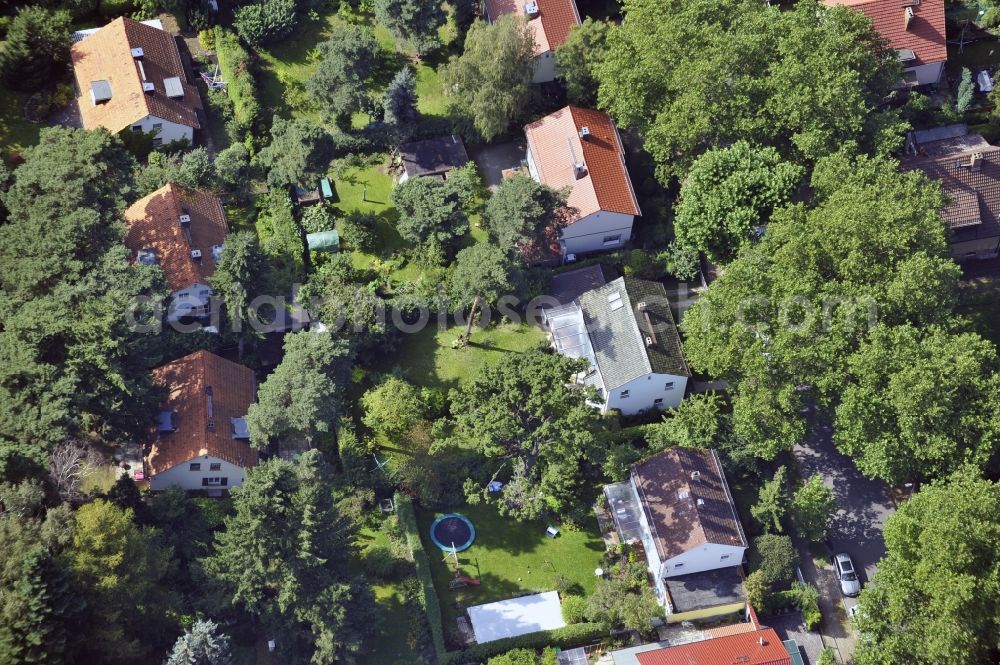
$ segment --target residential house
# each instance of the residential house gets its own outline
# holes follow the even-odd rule
[[[540,83],[552,81],[556,76],[555,49],[566,42],[570,30],[582,22],[574,0],[484,0],[484,15],[487,20],[492,22],[505,15],[514,15],[524,18],[534,39],[533,82]]]
[[[182,140],[193,141],[194,130],[201,127],[199,116],[202,106],[198,89],[187,81],[178,48],[172,34],[153,26],[122,16],[71,46],[71,58],[78,91],[78,103],[83,127],[91,130],[102,126],[114,134],[123,131],[154,133],[153,145]]]
[[[568,106],[525,127],[528,170],[533,179],[556,190],[569,189],[565,225],[558,230],[560,247],[564,256],[621,248],[630,239],[634,217],[641,214],[636,196],[626,166],[624,149],[617,129],[609,116],[603,112]]]
[[[124,241],[137,263],[161,266],[172,295],[167,317],[169,321],[207,316],[212,291],[208,281],[221,257],[228,229],[225,213],[218,198],[208,193],[186,190],[172,183],[168,184],[138,201],[126,210],[125,216],[128,227]]]
[[[783,643],[774,629],[761,625],[753,609],[748,607],[746,622],[698,631],[692,629],[687,636],[669,641],[648,644],[617,650],[610,653],[613,665],[800,665],[803,661],[797,644],[792,640]]]
[[[246,470],[258,464],[258,452],[250,446],[248,429],[244,418],[250,405],[255,401],[255,379],[251,369],[206,351],[201,350],[152,370],[154,382],[166,388],[167,394],[158,418],[155,434],[148,446],[145,458],[145,472],[151,490],[162,490],[177,485],[187,490],[204,490],[215,492],[242,484]]]
[[[896,52],[904,71],[903,86],[936,84],[940,81],[947,58],[947,50],[945,24],[945,0],[824,0],[828,6],[842,5],[863,13],[871,20],[875,29],[888,43],[888,47]]]
[[[938,182],[949,203],[939,212],[949,228],[949,251],[957,261],[994,258],[1000,254],[1000,149],[991,145],[980,134],[970,133],[964,123],[909,133],[907,138],[906,153],[900,164],[904,170],[920,170],[929,178]]]
[[[576,382],[595,388],[599,401],[594,404],[604,411],[614,408],[627,415],[651,409],[662,409],[678,406],[683,399],[690,373],[682,353],[680,340],[663,284],[624,276],[588,291],[569,303],[543,310],[544,321],[555,349],[564,356],[587,359],[589,367],[575,377]]]
[[[622,541],[641,545],[655,583],[654,587],[657,598],[668,609],[668,622],[722,615],[739,609],[745,604],[740,567],[748,544],[718,456],[714,450],[672,448],[634,464],[628,481],[606,486],[604,491]]]
[[[456,135],[418,141],[400,145],[398,149],[402,171],[399,178],[400,184],[412,177],[431,177],[446,179],[449,171],[464,166],[470,161],[462,139]]]

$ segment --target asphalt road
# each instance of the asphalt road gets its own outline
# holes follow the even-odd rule
[[[795,447],[794,454],[804,480],[819,473],[827,486],[832,488],[839,508],[829,536],[829,544],[834,553],[845,552],[851,556],[864,582],[868,582],[874,574],[878,563],[885,553],[883,531],[886,519],[896,510],[889,489],[883,482],[866,478],[856,468],[850,458],[839,453],[834,446],[830,428],[812,421],[811,426],[813,434],[804,444]],[[824,632],[845,661],[853,653],[854,638],[845,612],[858,601],[842,596],[831,563],[818,568],[802,556],[804,576],[816,585],[821,594],[821,608],[825,616]]]

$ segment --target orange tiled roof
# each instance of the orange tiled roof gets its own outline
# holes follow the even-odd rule
[[[769,627],[759,630],[710,639],[638,653],[634,656],[640,665],[735,665],[791,665],[791,658],[775,631]]]
[[[534,55],[538,55],[553,50],[564,43],[572,27],[582,23],[574,0],[534,0],[539,12],[536,18],[528,20],[528,26],[534,36],[535,44]],[[508,14],[524,17],[526,0],[485,0],[486,11],[491,21]]]
[[[197,283],[206,283],[206,279],[214,273],[216,265],[212,252],[213,245],[223,245],[229,229],[219,198],[203,192],[187,191],[172,183],[168,184],[133,204],[125,213],[128,228],[124,241],[134,258],[140,250],[150,248],[154,250],[171,292],[176,292]],[[183,214],[190,215],[190,243],[178,218]],[[201,260],[191,258],[191,249],[201,249]]]
[[[88,129],[103,127],[112,132],[118,132],[150,115],[185,126],[200,128],[196,110],[203,108],[197,88],[187,82],[174,37],[167,32],[122,16],[71,47],[71,57],[79,93],[78,99],[83,126]],[[111,89],[111,98],[108,102],[95,105],[90,98],[91,82],[107,81]],[[182,98],[173,99],[166,96],[163,80],[172,77],[180,78],[184,94]],[[143,48],[141,67],[132,55],[132,48]],[[146,81],[155,84],[153,93],[144,93],[142,73]]]
[[[255,398],[255,379],[251,369],[202,350],[154,369],[152,374],[155,382],[166,387],[169,393],[161,409],[173,412],[174,432],[159,434],[149,447],[146,462],[147,472],[152,476],[199,456],[210,455],[245,468],[257,465],[258,453],[247,441],[233,438],[233,429],[230,418],[242,418]],[[212,429],[210,425],[207,391],[210,387],[212,396]]]
[[[897,50],[902,49],[912,50],[916,56],[916,60],[904,64],[904,68],[925,64],[947,61],[947,53],[945,23],[945,4],[944,0],[858,0],[824,0],[825,4],[832,6],[843,5],[862,12],[872,21],[875,29],[888,43],[890,48]],[[906,13],[907,7],[912,8],[914,15],[907,26]]]
[[[568,106],[525,127],[525,133],[541,182],[557,190],[569,187],[568,207],[575,212],[571,219],[574,221],[599,211],[615,212],[632,215],[641,214],[629,177],[624,158],[624,152],[617,129],[609,116],[603,112]],[[587,174],[578,180],[574,173],[574,159],[585,164]],[[585,140],[580,137],[582,127],[588,127],[589,137]]]

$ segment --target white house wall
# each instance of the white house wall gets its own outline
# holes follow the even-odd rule
[[[656,582],[654,590],[661,605],[665,602],[666,595],[664,585],[662,581],[662,564],[658,556],[656,546],[651,534],[651,530],[647,519],[645,510],[640,510],[640,521],[643,547],[647,561],[647,567]],[[643,505],[638,492],[633,477],[630,481],[630,487],[632,494],[632,499],[638,507]]]
[[[209,285],[197,283],[172,294],[168,312],[168,321],[176,321],[183,317],[193,315],[194,310],[205,307],[209,304],[212,290]]]
[[[911,74],[916,79],[910,84],[921,85],[927,85],[936,84],[940,81],[943,71],[945,62],[937,62],[904,69],[904,74]]]
[[[606,409],[618,409],[623,415],[633,415],[641,411],[656,408],[677,408],[683,399],[686,389],[687,377],[664,374],[651,373],[635,379],[624,385],[609,390]],[[622,392],[628,390],[628,398],[622,398]],[[657,404],[656,399],[663,399],[662,403]]]
[[[150,477],[149,486],[151,491],[162,491],[174,485],[179,486],[186,490],[220,490],[242,485],[245,474],[244,469],[231,463],[212,456],[205,455],[193,458]],[[225,486],[219,485],[203,486],[203,478],[224,478],[228,479]],[[200,464],[200,470],[191,471],[189,466],[193,463]],[[216,470],[211,470],[211,464],[219,464],[220,468]]]
[[[534,83],[543,83],[553,81],[556,75],[556,60],[554,51],[551,50],[534,57],[533,62],[534,71],[532,79]]]
[[[141,120],[134,122],[124,131],[135,131],[135,127],[141,127],[144,133],[155,132],[158,138],[165,144],[184,139],[193,143],[193,128],[159,118],[155,116],[147,116]]]
[[[560,232],[560,240],[565,253],[582,254],[619,249],[630,239],[634,217],[623,213],[599,211],[562,228]]]
[[[691,549],[664,562],[662,573],[664,577],[671,577],[741,565],[745,549],[740,546],[724,545],[708,543]]]

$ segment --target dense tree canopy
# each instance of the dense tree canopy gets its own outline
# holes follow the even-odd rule
[[[772,210],[788,202],[804,173],[800,167],[782,160],[774,148],[757,148],[742,140],[728,147],[712,149],[697,158],[683,181],[674,224],[677,241],[684,246],[706,252],[714,261],[730,261],[741,246],[750,242],[756,226],[767,224]]]
[[[257,46],[274,42],[290,34],[297,24],[296,0],[254,0],[238,7],[235,13],[233,25],[240,37],[248,43]]]
[[[417,108],[416,79],[408,65],[399,70],[387,87],[384,94],[383,103],[385,115],[385,121],[398,126],[405,126],[415,120],[417,116]]]
[[[36,90],[50,84],[53,79],[59,77],[69,62],[69,51],[71,20],[69,13],[64,11],[52,11],[40,6],[25,6],[18,11],[6,32],[6,40],[0,43],[0,80],[12,89],[23,90]]]
[[[525,175],[517,175],[503,181],[486,204],[483,220],[492,240],[500,247],[512,252],[519,248],[523,253],[527,245],[542,245],[565,221],[561,213],[566,203],[566,194],[552,189]]]
[[[861,137],[865,146],[891,150],[900,146],[899,126],[892,113],[872,113],[900,76],[898,59],[883,43],[866,16],[847,7],[828,8],[812,0],[796,3],[792,9],[746,0],[625,0],[623,25],[610,31],[605,57],[597,66],[600,105],[625,126],[639,130],[657,164],[659,177],[665,181],[683,174],[689,164],[705,149],[743,139],[777,147],[782,153],[797,159],[813,160],[836,151],[845,142]]]
[[[370,30],[338,20],[332,27],[329,38],[318,46],[319,65],[312,76],[306,81],[306,89],[324,115],[342,123],[347,121],[353,112],[367,108],[370,100],[369,79],[379,62],[380,48]]]
[[[410,43],[420,53],[427,53],[440,45],[438,30],[445,24],[447,17],[442,3],[419,0],[375,0],[374,5],[376,19],[391,31],[397,38]]]
[[[243,486],[232,490],[235,514],[225,520],[225,530],[218,535],[215,553],[204,562],[208,574],[235,605],[260,617],[261,622],[276,636],[277,647],[282,663],[324,665],[357,662],[363,636],[375,627],[374,605],[369,591],[352,579],[347,567],[352,532],[334,504],[331,482],[332,471],[317,449],[306,452],[297,465],[275,458],[250,471]]]
[[[0,333],[0,476],[32,466],[45,468],[45,450],[68,437],[84,432],[113,441],[142,433],[152,411],[146,362],[140,355],[128,322],[139,294],[160,295],[163,279],[158,267],[130,266],[121,240],[124,232],[121,215],[131,190],[134,161],[118,140],[104,131],[43,129],[39,145],[26,151],[26,163],[17,169],[13,185],[2,196],[11,218],[0,229]]]
[[[468,220],[457,195],[446,182],[434,178],[416,177],[399,184],[392,191],[391,198],[401,215],[396,227],[403,239],[415,244],[430,262],[440,261],[452,254],[458,239],[468,232]]]
[[[1000,647],[996,638],[1000,631],[1000,485],[979,478],[975,468],[965,468],[949,478],[924,487],[888,519],[884,532],[887,552],[872,581],[862,593],[857,621],[860,638],[854,660],[861,665],[893,665],[904,662],[919,665],[958,665],[995,663],[1000,656]]]
[[[441,71],[442,84],[452,112],[487,141],[506,131],[514,121],[522,118],[531,95],[532,67],[534,40],[524,21],[512,15],[506,15],[491,24],[475,21],[467,33],[462,54],[453,57]]]
[[[465,387],[452,393],[452,412],[455,416],[456,439],[473,444],[488,457],[509,463],[514,474],[501,493],[499,507],[502,513],[521,519],[535,518],[546,508],[558,512],[570,507],[581,482],[579,462],[596,457],[595,436],[599,421],[598,412],[586,403],[587,395],[582,389],[566,388],[567,380],[581,368],[580,363],[558,355],[532,351],[521,354],[506,354],[494,364],[487,366]]]
[[[849,370],[853,381],[847,386],[836,412],[835,439],[840,450],[849,455],[866,475],[879,477],[895,484],[944,476],[967,463],[983,469],[996,455],[1000,426],[1000,376],[996,373],[997,355],[994,345],[973,333],[949,333],[936,325],[922,330],[909,325],[895,327],[879,326],[872,332],[871,339],[850,359]]]
[[[309,181],[325,171],[333,155],[333,141],[329,134],[321,127],[307,120],[275,118],[271,131],[271,143],[257,155],[256,163],[267,172],[267,182],[273,187],[285,187],[293,185],[307,185],[310,190],[313,186]]]
[[[740,254],[686,314],[682,326],[686,332],[685,353],[694,368],[732,381],[734,431],[741,442],[760,456],[770,458],[800,440],[806,429],[802,411],[808,400],[819,404],[822,416],[831,416],[850,377],[849,359],[868,338],[876,321],[886,325],[950,323],[953,317],[958,268],[946,255],[945,230],[937,211],[943,200],[938,189],[916,173],[899,174],[894,160],[851,156],[841,153],[818,162],[812,181],[816,197],[812,207],[798,205],[776,210],[761,242]],[[944,405],[950,397],[941,392],[936,396]]]
[[[242,358],[244,340],[253,333],[252,323],[254,315],[252,304],[255,297],[264,293],[266,286],[269,266],[259,244],[257,236],[254,232],[242,231],[227,236],[222,257],[209,281],[215,295],[223,299],[233,331],[239,333],[240,345],[239,354]]]
[[[457,302],[471,302],[466,329],[466,335],[470,334],[480,304],[494,305],[501,296],[511,293],[513,286],[512,280],[513,264],[509,253],[489,243],[480,242],[458,252],[455,263],[455,269],[451,276],[451,285],[453,299]]]
[[[253,445],[262,449],[270,442],[280,439],[301,438],[312,443],[317,435],[331,432],[341,411],[341,388],[335,380],[340,365],[349,364],[349,349],[345,343],[328,333],[302,331],[286,334],[284,342],[284,357],[276,369],[259,387],[257,403],[251,405],[246,417]]]
[[[595,70],[604,57],[607,49],[607,38],[610,28],[610,22],[595,20],[588,16],[582,22],[571,29],[565,42],[557,47],[555,51],[558,74],[564,81],[569,103],[580,106],[593,107],[596,101],[599,83],[596,77]]]

